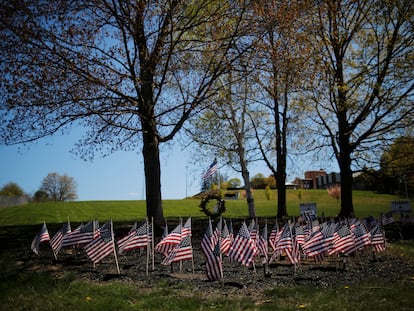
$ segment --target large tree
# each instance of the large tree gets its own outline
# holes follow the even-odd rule
[[[132,0],[89,0],[71,1],[61,0],[39,1],[14,0],[3,1],[0,15],[1,77],[1,115],[0,136],[3,143],[11,144],[31,141],[60,132],[68,131],[73,126],[82,125],[88,130],[78,145],[82,157],[93,157],[96,151],[111,152],[118,150],[134,150],[141,145],[144,164],[146,187],[147,215],[159,223],[163,222],[161,197],[160,144],[172,140],[184,123],[216,89],[215,81],[227,69],[226,62],[232,62],[231,48],[238,32],[238,19],[234,18],[231,23],[227,23],[229,14],[237,16],[239,10],[231,7],[232,3],[222,3],[218,1],[190,1],[168,0],[152,1]]]
[[[407,197],[412,191],[414,187],[414,136],[403,136],[396,138],[393,142],[385,151],[381,157],[381,168],[380,172],[382,177],[386,180],[390,180],[392,185],[400,189],[400,193],[404,193]]]
[[[232,69],[225,78],[220,81],[224,86],[223,90],[210,100],[215,102],[202,114],[187,126],[187,132],[192,140],[197,144],[199,152],[202,158],[207,155],[213,155],[220,161],[225,163],[241,174],[244,182],[249,218],[255,219],[256,215],[254,200],[250,179],[249,164],[258,159],[257,150],[252,129],[251,117],[255,112],[250,112],[248,94],[251,90],[248,87],[252,84],[246,64],[242,63]]]
[[[321,139],[317,141],[308,139],[310,149],[329,145],[339,165],[341,178],[341,207],[339,215],[345,217],[354,215],[352,195],[353,171],[364,166],[371,166],[373,159],[381,154],[379,150],[384,146],[384,142],[394,139],[400,129],[413,124],[414,110],[413,100],[414,80],[413,70],[414,66],[414,3],[410,0],[326,0],[320,2],[313,15],[314,31],[308,35],[314,45],[315,57],[311,60],[319,72],[308,89],[308,97],[305,103],[314,105],[315,116],[313,125],[308,127],[308,131],[314,131]]]
[[[43,180],[39,191],[47,193],[49,199],[62,202],[67,201],[75,200],[77,197],[77,184],[74,178],[66,174],[60,175],[55,172],[48,174]]]
[[[277,207],[277,217],[281,218],[287,216],[286,199],[286,188],[288,149],[289,139],[293,133],[293,125],[300,117],[295,108],[295,95],[300,87],[305,76],[308,62],[309,49],[305,44],[306,14],[308,7],[308,1],[257,1],[255,6],[256,34],[257,38],[256,47],[254,72],[255,82],[260,90],[252,99],[258,103],[255,109],[263,111],[268,117],[259,123],[253,121],[256,131],[257,144],[263,159],[275,177],[278,191]]]

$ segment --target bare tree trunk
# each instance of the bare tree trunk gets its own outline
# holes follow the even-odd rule
[[[339,141],[340,155],[338,161],[340,169],[341,183],[341,207],[338,217],[354,217],[353,198],[352,190],[353,180],[351,166],[351,148],[349,144],[348,138],[344,135],[340,135]]]
[[[252,219],[256,218],[255,206],[253,194],[251,189],[251,185],[250,181],[249,172],[245,163],[245,161],[241,161],[242,171],[242,176],[244,181],[245,187],[246,199],[248,207],[248,217]]]
[[[164,220],[161,196],[161,174],[160,163],[159,146],[158,137],[154,134],[144,132],[143,137],[143,147],[142,152],[144,160],[145,181],[146,191],[146,206],[147,216],[150,220],[152,217],[157,227],[164,224]]]

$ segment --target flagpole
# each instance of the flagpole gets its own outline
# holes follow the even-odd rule
[[[113,248],[113,252],[116,264],[118,274],[120,274],[120,271],[117,255],[116,253],[115,240],[113,228],[113,222],[111,218],[111,232]]]

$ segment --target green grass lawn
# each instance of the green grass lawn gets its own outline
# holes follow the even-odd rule
[[[228,310],[232,311],[245,310],[356,310],[373,310],[377,311],[388,310],[413,310],[414,275],[402,275],[399,279],[392,282],[377,281],[371,279],[350,284],[339,284],[328,287],[308,285],[286,286],[279,286],[261,291],[254,295],[245,296],[240,292],[234,295],[220,296],[220,287],[227,286],[217,282],[211,283],[211,287],[217,290],[215,295],[206,296],[189,282],[167,278],[155,281],[151,288],[145,288],[133,282],[119,280],[103,281],[96,281],[79,278],[71,273],[56,275],[50,272],[44,272],[22,271],[17,269],[13,259],[15,255],[3,250],[0,259],[0,310],[99,310],[170,310]],[[387,254],[402,257],[414,263],[414,241],[393,242],[387,250]]]
[[[0,310],[181,310],[373,310],[377,311],[394,309],[399,310],[413,310],[414,275],[404,275],[390,283],[373,280],[368,280],[350,285],[339,284],[328,287],[320,287],[311,285],[279,286],[260,292],[260,298],[238,294],[224,297],[220,295],[205,297],[202,292],[189,282],[184,282],[170,278],[160,279],[150,288],[144,288],[133,282],[114,279],[103,282],[80,278],[70,272],[58,274],[48,271],[32,271],[24,268],[18,256],[23,256],[29,247],[28,236],[39,228],[38,223],[64,223],[69,218],[71,222],[87,221],[95,217],[102,223],[110,218],[117,222],[130,222],[145,218],[146,212],[145,201],[83,201],[62,203],[34,203],[18,207],[0,208],[0,232],[3,236],[0,252]],[[301,201],[296,190],[288,190],[288,213],[292,216],[299,216],[299,202],[317,202],[319,216],[322,212],[327,216],[335,216],[339,211],[340,205],[323,190],[313,190],[303,191]],[[363,217],[370,215],[377,216],[389,210],[389,203],[399,197],[362,191],[354,191],[354,204],[356,216]],[[187,217],[206,217],[199,209],[200,200],[163,200],[164,217],[168,218]],[[259,217],[275,217],[277,209],[276,192],[273,191],[271,200],[266,199],[263,191],[255,190],[256,211]],[[407,241],[393,241],[386,251],[390,255],[406,259],[414,264],[414,240]],[[227,218],[242,218],[247,216],[247,205],[243,198],[236,200],[226,200],[227,211],[223,216]],[[214,282],[210,286],[219,288],[223,285],[219,282]],[[10,239],[10,232],[15,232]]]
[[[111,219],[116,222],[121,221],[131,221],[146,218],[146,208],[145,201],[77,201],[67,202],[31,203],[27,205],[15,207],[0,208],[0,226],[4,226],[38,224],[43,222],[50,223],[61,223],[66,222],[68,218],[72,222],[88,221],[93,218],[102,221]],[[326,217],[334,216],[338,214],[341,204],[328,195],[325,190],[310,190],[302,191],[299,199],[300,190],[287,190],[287,208],[289,216],[299,216],[299,203],[312,202],[317,203],[319,217],[323,212]],[[357,217],[376,216],[389,211],[390,202],[399,198],[397,196],[378,194],[368,191],[354,191],[353,196],[355,213]],[[164,215],[166,218],[175,217],[206,217],[199,209],[200,199],[185,199],[181,200],[163,200]],[[255,190],[254,194],[257,217],[275,217],[277,210],[277,193],[273,190],[271,199],[267,201],[263,190]],[[240,218],[247,217],[247,201],[241,197],[237,200],[226,200],[227,211],[222,215],[227,218]]]

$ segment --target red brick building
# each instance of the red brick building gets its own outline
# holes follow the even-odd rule
[[[317,171],[307,171],[304,173],[304,177],[305,177],[302,182],[303,182],[303,187],[306,189],[318,189],[318,178],[322,176],[326,176],[328,174],[323,170],[319,170]]]

